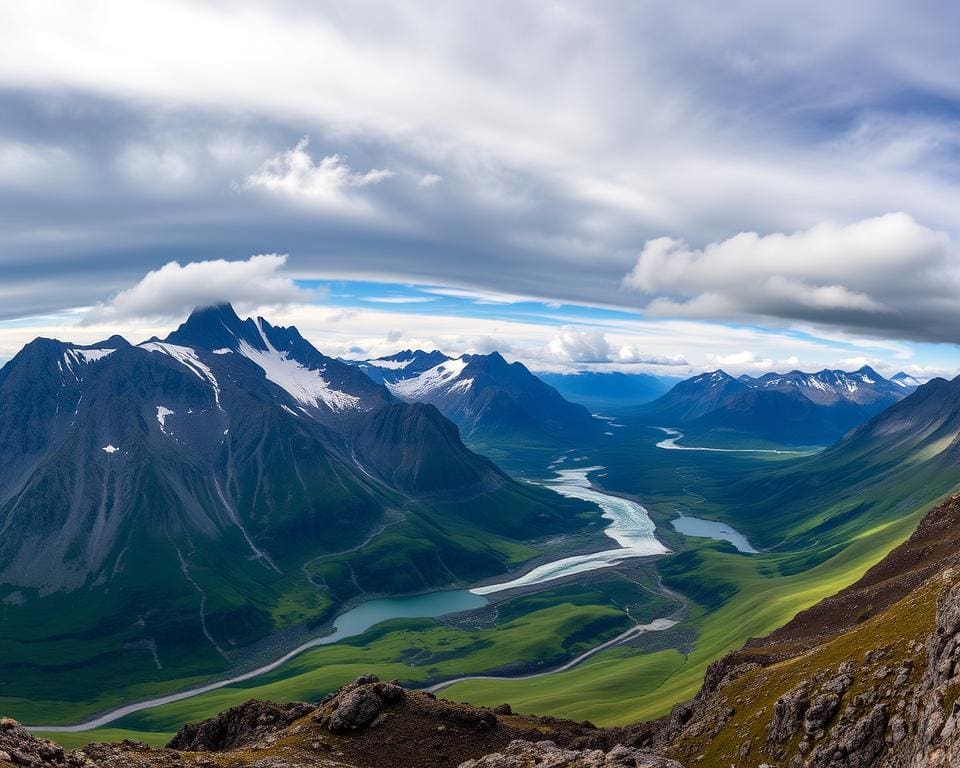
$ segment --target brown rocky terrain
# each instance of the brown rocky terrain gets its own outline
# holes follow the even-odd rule
[[[617,736],[623,743],[653,745],[685,764],[721,768],[759,768],[943,768],[960,766],[960,499],[955,497],[927,514],[911,538],[896,549],[855,584],[797,616],[785,626],[764,638],[754,640],[709,667],[701,693],[690,703],[676,708],[668,719]]]
[[[598,765],[625,768],[682,768],[679,764],[646,751],[623,747],[611,750],[592,749],[588,746],[599,729],[587,723],[514,715],[506,705],[491,710],[457,704],[369,677],[362,677],[317,704],[278,705],[254,700],[227,710],[211,720],[185,726],[164,750],[129,741],[113,744],[93,744],[70,752],[51,742],[34,738],[12,719],[0,720],[0,766],[23,768],[243,768],[454,768],[462,764],[476,768],[519,768],[529,766],[550,766],[554,768],[593,768]]]

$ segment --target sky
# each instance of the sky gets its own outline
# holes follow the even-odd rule
[[[168,332],[196,304],[227,300],[279,323],[294,323],[326,353],[363,358],[421,346],[456,354],[497,350],[538,370],[622,370],[680,376],[721,367],[733,373],[871,365],[884,374],[905,370],[923,379],[960,371],[960,118],[960,59],[954,54],[960,7],[946,2],[636,2],[284,2],[30,1],[0,7],[0,363],[38,334],[89,343],[117,331],[134,340]]]

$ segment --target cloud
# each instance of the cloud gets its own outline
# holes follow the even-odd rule
[[[82,323],[90,324],[149,318],[179,318],[195,307],[230,301],[242,308],[269,305],[283,305],[310,300],[316,295],[299,287],[289,278],[277,273],[287,262],[287,255],[262,254],[240,261],[215,260],[191,262],[184,265],[174,261],[148,273],[135,285],[118,293],[108,302],[98,304],[84,316]]]
[[[783,274],[739,290],[708,280],[693,294],[665,285],[648,295],[621,289],[645,242],[667,233],[696,251],[744,232],[807,232],[823,221],[858,222],[888,211],[903,211],[932,229],[956,233],[960,194],[956,29],[960,7],[942,3],[935,11],[810,0],[786,17],[777,5],[731,0],[720,15],[704,11],[708,4],[552,3],[549,8],[492,0],[467,12],[457,3],[354,3],[337,12],[250,0],[238,11],[224,3],[149,0],[108,3],[35,1],[0,4],[0,27],[8,31],[0,55],[0,192],[0,270],[6,290],[0,316],[9,318],[91,304],[172,259],[227,258],[256,251],[289,251],[296,275],[383,277],[586,305],[648,308],[649,314],[807,326],[874,337],[952,341],[960,337],[950,280],[938,293],[907,278],[903,296],[865,282],[885,265],[868,263],[862,280]],[[428,190],[419,187],[431,174],[444,179]],[[640,350],[663,353],[641,338]],[[306,132],[314,144],[296,146]],[[703,354],[683,348],[699,364]]]
[[[611,354],[611,348],[604,333],[597,330],[585,330],[567,326],[559,330],[549,344],[548,349],[550,354],[558,361],[587,363],[608,362]]]
[[[309,138],[304,136],[294,147],[266,160],[256,172],[248,176],[242,185],[246,189],[261,189],[273,194],[281,195],[295,201],[315,205],[341,208],[361,203],[351,194],[351,190],[379,184],[395,175],[391,170],[374,168],[362,173],[353,172],[342,155],[336,154],[325,156],[316,164],[308,152]]]
[[[906,213],[893,213],[844,225],[825,223],[789,234],[777,233],[762,236],[749,231],[694,249],[682,240],[663,237],[647,241],[633,269],[623,279],[624,286],[647,296],[646,313],[655,316],[677,316],[731,319],[754,318],[809,322],[882,334],[910,330],[912,336],[954,340],[960,324],[960,306],[950,298],[960,289],[958,252],[946,233],[923,226]]]
[[[684,366],[689,364],[683,355],[666,355],[644,354],[635,345],[627,344],[616,346],[611,344],[604,332],[597,329],[585,329],[572,326],[563,326],[549,342],[547,349],[548,356],[557,362],[574,363],[617,363],[629,365],[638,364],[672,366]]]
[[[440,183],[443,179],[443,177],[435,173],[427,173],[420,177],[418,181],[418,186],[422,188],[430,188]]]
[[[625,364],[638,364],[664,366],[688,366],[689,362],[685,356],[681,354],[671,355],[664,355],[646,354],[640,351],[636,346],[627,344],[619,347],[615,358],[610,361]]]

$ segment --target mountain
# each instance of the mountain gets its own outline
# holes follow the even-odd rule
[[[833,546],[840,547],[856,539],[865,529],[901,523],[905,516],[954,491],[960,483],[960,377],[949,381],[936,377],[854,429],[823,451],[728,485],[724,490],[725,497],[758,524],[752,529],[760,546],[795,550],[808,547],[818,550],[818,557],[827,557]]]
[[[497,352],[484,355],[463,355],[457,358],[450,358],[437,351],[430,352],[406,350],[391,356],[356,363],[373,381],[382,382],[393,395],[405,402],[419,402],[433,404],[448,418],[458,425],[465,438],[475,440],[512,438],[541,442],[580,439],[598,434],[601,427],[585,407],[569,402],[555,389],[533,374],[519,362],[509,363]]]
[[[670,388],[670,383],[659,377],[645,373],[633,374],[618,372],[579,371],[570,373],[539,373],[539,378],[556,389],[566,399],[593,409],[613,408],[643,404],[649,402],[666,393]]]
[[[921,385],[921,382],[912,376],[904,372],[899,372],[891,377],[890,381],[900,387],[912,391]]]
[[[767,637],[757,638],[711,665],[698,696],[655,724],[628,729],[618,737],[622,742],[653,742],[665,753],[687,765],[723,768],[732,765],[788,765],[803,768],[858,766],[862,768],[946,768],[960,764],[960,711],[957,706],[957,649],[960,645],[960,503],[956,497],[928,512],[912,536],[850,586],[801,613]]]
[[[732,397],[750,391],[751,384],[732,377],[721,369],[695,376],[678,383],[663,396],[646,405],[646,411],[672,423],[678,424],[691,421],[719,408]]]
[[[432,406],[401,402],[355,367],[321,354],[293,328],[276,328],[261,318],[241,320],[228,305],[200,309],[165,339],[133,345],[116,336],[89,347],[37,338],[0,370],[0,602],[0,675],[4,695],[85,699],[108,684],[113,696],[132,683],[211,675],[235,665],[252,645],[285,629],[288,643],[358,596],[416,591],[501,573],[514,564],[516,541],[583,526],[588,507],[529,484],[519,484],[462,444],[457,429]]]
[[[644,407],[644,414],[672,426],[683,426],[684,432],[701,439],[723,439],[732,435],[749,435],[781,443],[793,444],[832,443],[850,430],[884,409],[900,401],[915,389],[906,380],[894,381],[885,379],[867,366],[855,371],[824,370],[814,374],[795,371],[785,374],[769,373],[756,378],[744,374],[735,379],[721,370],[703,374],[680,383],[664,396]]]

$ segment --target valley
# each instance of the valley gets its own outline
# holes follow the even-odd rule
[[[240,317],[225,305],[196,312],[166,340],[135,346],[28,348],[0,377],[11,400],[33,383],[31,365],[73,359],[67,388],[76,399],[73,420],[51,422],[43,450],[63,451],[80,434],[120,501],[127,485],[148,482],[174,496],[190,488],[194,518],[179,519],[150,554],[158,564],[172,550],[179,576],[157,588],[164,600],[192,601],[193,608],[165,608],[155,615],[193,625],[193,637],[141,632],[148,620],[114,604],[108,609],[122,641],[115,656],[53,634],[25,646],[31,611],[48,610],[77,576],[53,569],[62,586],[48,596],[19,551],[8,554],[6,574],[23,585],[4,594],[7,670],[0,692],[2,708],[66,745],[129,738],[161,745],[185,723],[212,716],[251,697],[281,702],[319,699],[360,674],[370,673],[484,707],[507,701],[520,713],[567,717],[613,727],[659,717],[695,694],[712,662],[852,583],[908,536],[923,512],[960,482],[952,457],[954,384],[932,382],[857,427],[828,449],[733,428],[701,430],[704,419],[729,407],[728,393],[761,388],[715,374],[682,382],[651,404],[608,408],[597,416],[566,401],[523,367],[495,355],[451,357],[417,351],[353,365],[325,357],[293,329]],[[92,576],[60,620],[81,614],[99,634],[97,609],[80,611],[99,590],[112,597],[150,580],[122,565],[129,552],[112,544],[87,556]],[[99,401],[130,365],[148,388],[128,409],[105,414]],[[75,484],[79,466],[31,459],[45,486]],[[38,483],[22,486],[7,502],[12,525],[50,496],[33,497]],[[54,507],[76,532],[97,496],[73,496],[72,506]],[[159,472],[127,469],[136,448],[162,458]],[[66,684],[58,649],[70,648],[80,674]],[[213,537],[200,513],[212,500],[220,511]],[[171,659],[168,638],[180,636],[182,651]],[[91,681],[107,671],[115,682],[103,687]],[[6,415],[8,435],[26,426]],[[855,381],[873,385],[872,373],[859,371]],[[117,540],[107,525],[97,542]]]
[[[779,551],[750,512],[752,506],[720,493],[733,482],[777,472],[791,473],[796,462],[810,459],[792,453],[663,451],[656,431],[626,415],[615,439],[560,454],[518,450],[508,469],[516,475],[546,483],[558,476],[585,492],[579,478],[589,477],[593,495],[641,500],[670,552],[623,560],[623,550],[612,550],[614,565],[599,570],[581,571],[544,583],[512,584],[517,590],[504,591],[502,579],[485,592],[493,604],[443,615],[428,608],[404,617],[381,614],[384,622],[335,644],[317,646],[264,675],[126,716],[101,729],[57,736],[68,744],[127,735],[159,744],[183,722],[207,716],[250,697],[289,700],[317,697],[364,670],[415,685],[434,685],[445,678],[471,678],[443,685],[444,696],[490,706],[509,700],[518,711],[553,714],[615,725],[657,716],[696,691],[708,663],[750,637],[771,631],[799,611],[854,580],[910,532],[920,511],[856,537],[828,558],[811,560],[808,550]],[[673,525],[686,517],[694,527],[685,535]],[[635,628],[654,624],[655,632],[637,632]],[[571,555],[575,569],[584,555]],[[391,608],[407,603],[401,597]]]

